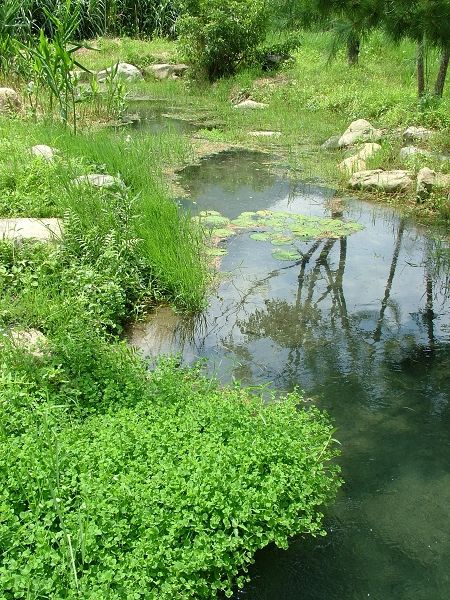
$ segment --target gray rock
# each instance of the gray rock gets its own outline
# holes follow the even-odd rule
[[[364,171],[366,168],[366,160],[371,157],[377,152],[381,150],[381,146],[376,143],[365,143],[358,152],[358,153],[345,159],[339,164],[339,168],[342,172],[346,173],[351,174],[357,171]]]
[[[78,70],[74,70],[71,72],[71,76],[73,80],[77,83],[89,83],[94,76],[95,78],[96,74],[95,73],[91,71],[87,71],[80,69]]]
[[[15,90],[11,88],[5,87],[0,87],[0,114],[16,113],[20,110],[21,106],[21,102],[19,96]]]
[[[411,188],[413,182],[409,172],[404,170],[386,171],[379,169],[375,170],[367,170],[354,173],[349,182],[351,188],[370,191],[371,190],[389,192],[395,192],[406,191]]]
[[[414,146],[408,146],[401,148],[400,153],[399,155],[402,160],[406,159],[412,156],[423,156],[432,157],[433,155],[431,152]]]
[[[118,177],[113,176],[105,174],[88,174],[76,178],[71,182],[75,185],[86,185],[100,188],[109,189],[116,189],[118,188],[123,189],[125,186],[124,182]]]
[[[433,190],[438,190],[450,193],[450,175],[438,173],[426,167],[420,170],[417,177],[417,184],[416,191],[418,200],[425,200]]]
[[[46,145],[36,145],[31,148],[31,153],[35,156],[43,159],[49,162],[53,161],[55,154],[57,154],[57,150],[50,147]]]
[[[378,141],[382,136],[382,131],[376,129],[367,121],[362,118],[351,123],[350,125],[344,133],[339,139],[338,144],[340,148],[348,147],[359,141]]]
[[[438,161],[445,162],[450,160],[450,156],[446,155],[436,154],[430,151],[420,148],[413,146],[405,146],[400,151],[400,158],[404,160],[408,159],[412,156],[425,157],[431,158]]]
[[[115,72],[115,77],[128,81],[132,81],[139,80],[143,79],[143,74],[138,68],[133,65],[126,63],[119,63],[113,67],[110,67],[104,70],[97,73],[97,80],[100,82],[105,82],[110,75]]]
[[[263,109],[267,107],[268,105],[264,103],[254,101],[250,99],[246,99],[248,100],[244,100],[233,106],[233,108],[238,109]]]
[[[61,237],[62,233],[61,220],[54,218],[45,218],[41,219],[33,218],[11,218],[7,219],[0,219],[0,239],[9,239],[13,240],[28,239],[33,239],[41,241],[50,241]]]
[[[340,135],[336,135],[332,136],[321,145],[321,149],[326,150],[334,150],[339,148],[339,141],[341,137]]]
[[[152,75],[158,79],[162,80],[170,78],[177,78],[183,76],[190,66],[182,63],[176,64],[161,63],[163,64],[157,64],[151,65],[146,68],[146,72]]]
[[[402,136],[405,141],[409,141],[420,140],[424,141],[428,140],[432,137],[434,133],[433,131],[423,127],[410,126],[404,131]]]

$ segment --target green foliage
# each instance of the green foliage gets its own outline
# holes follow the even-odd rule
[[[21,0],[3,0],[0,4],[0,73],[8,74],[12,69],[17,54],[16,37],[17,33],[21,28],[23,24],[22,18],[23,14],[21,10],[22,4]]]
[[[160,366],[144,387],[131,388],[106,411],[70,419],[67,406],[57,394],[49,401],[25,374],[12,377],[3,369],[0,423],[7,423],[0,445],[0,504],[3,508],[0,521],[0,547],[4,557],[0,572],[1,587],[7,600],[14,597],[118,598],[215,598],[222,589],[229,595],[234,584],[241,585],[255,552],[271,542],[285,548],[292,534],[322,534],[320,507],[331,500],[337,490],[337,467],[328,463],[336,453],[328,420],[316,410],[298,410],[301,400],[297,394],[267,404],[238,387],[222,389],[193,370],[179,371],[169,362]],[[127,375],[135,381],[139,366],[127,365]],[[142,369],[141,380],[148,379]]]
[[[173,35],[176,20],[183,9],[184,0],[73,0],[79,10],[80,16],[76,31],[77,39],[86,39],[105,34],[116,35],[148,36],[155,35]],[[59,0],[22,0],[20,4],[26,17],[27,28],[34,34],[42,28],[46,35],[52,37],[54,25],[49,15],[59,18],[64,10],[64,3]],[[6,0],[10,2],[15,0]]]
[[[82,47],[77,44],[73,44],[72,41],[79,23],[80,15],[80,5],[76,4],[74,9],[71,0],[66,0],[63,4],[63,11],[60,19],[44,8],[44,12],[51,24],[52,32],[51,41],[46,35],[43,29],[40,30],[38,44],[31,37],[22,47],[26,55],[25,60],[30,61],[33,78],[29,87],[29,94],[39,97],[42,87],[50,94],[50,112],[54,101],[58,103],[61,120],[66,126],[70,121],[75,133],[77,126],[75,83],[71,72],[75,66],[83,69],[82,65],[76,61],[74,53]]]
[[[181,45],[188,61],[192,63],[198,75],[207,76],[210,81],[231,75],[250,58],[255,49],[264,39],[268,16],[265,0],[196,0],[190,8],[189,15],[185,15],[178,21],[177,28],[180,34]]]

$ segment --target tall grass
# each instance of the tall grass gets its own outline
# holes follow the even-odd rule
[[[108,131],[74,135],[55,126],[34,126],[30,135],[25,124],[11,123],[5,120],[0,126],[3,139],[0,145],[12,159],[13,169],[9,171],[10,159],[0,159],[0,192],[8,195],[8,200],[0,207],[7,216],[71,216],[70,224],[78,233],[78,254],[82,256],[91,251],[96,261],[111,240],[119,240],[122,253],[127,253],[133,244],[133,261],[137,260],[151,280],[153,298],[170,300],[181,310],[199,310],[203,305],[207,278],[205,266],[201,257],[201,234],[170,198],[164,169],[165,165],[179,163],[188,153],[187,143],[178,135],[169,133],[158,136],[136,136],[131,142],[124,136]],[[74,177],[87,173],[107,173],[121,178],[126,186],[125,191],[103,191],[86,187],[81,188],[73,184]],[[54,162],[46,163],[31,156],[28,149],[34,143],[46,143],[58,149],[60,153]],[[11,142],[13,128],[17,139]],[[21,200],[27,198],[26,204]]]
[[[159,35],[166,36],[173,36],[175,31],[175,23],[183,8],[183,2],[179,0],[76,0],[75,4],[80,8],[80,19],[77,32],[80,39],[85,39],[104,34],[116,35],[147,36]],[[36,33],[42,28],[47,35],[51,36],[53,32],[53,24],[48,14],[60,18],[63,4],[60,0],[4,0],[6,6],[19,4],[20,13],[24,15],[23,29]]]

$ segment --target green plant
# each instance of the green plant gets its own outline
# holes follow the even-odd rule
[[[190,8],[190,13],[180,18],[177,24],[182,48],[187,58],[193,65],[199,75],[206,75],[210,81],[234,74],[239,67],[248,59],[253,51],[264,38],[267,24],[267,13],[265,0],[214,0],[196,0]]]
[[[195,371],[176,369],[173,362],[161,364],[145,386],[121,396],[124,405],[110,397],[110,409],[74,420],[61,404],[62,395],[45,396],[23,375],[13,380],[3,374],[2,422],[8,422],[8,434],[0,444],[1,501],[4,508],[0,523],[0,546],[5,556],[0,572],[3,593],[7,599],[26,594],[30,597],[105,598],[177,598],[215,599],[221,590],[228,596],[235,584],[242,585],[255,551],[273,542],[285,548],[291,534],[323,535],[321,507],[332,499],[338,486],[337,467],[329,463],[336,453],[331,424],[317,410],[300,410],[301,398],[296,394],[267,404],[239,387],[221,388]],[[15,420],[25,419],[27,427],[14,435],[10,406],[22,407],[25,401],[34,406],[32,415],[20,409]],[[128,377],[134,368],[144,382],[147,375],[137,365],[128,367]],[[20,396],[18,382],[29,391],[26,399]]]
[[[50,113],[52,112],[54,100],[58,103],[61,120],[66,126],[71,121],[74,132],[76,132],[77,126],[76,101],[77,102],[75,82],[71,72],[75,66],[83,70],[87,70],[75,58],[74,53],[83,46],[72,41],[78,26],[80,17],[80,4],[78,3],[73,7],[71,0],[65,0],[64,9],[60,19],[56,14],[52,14],[44,7],[44,12],[52,26],[52,36],[50,41],[42,28],[39,34],[39,40],[36,46],[33,39],[29,39],[27,43],[22,44],[22,48],[29,57],[32,65],[33,84],[30,88],[30,95],[39,95],[43,87],[49,94],[50,100]]]

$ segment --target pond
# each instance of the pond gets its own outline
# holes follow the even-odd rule
[[[433,236],[407,221],[392,209],[351,199],[337,199],[333,191],[314,183],[292,181],[264,155],[251,153],[222,153],[184,171],[179,178],[191,196],[188,207],[194,215],[202,210],[215,210],[233,220],[244,211],[270,210],[357,222],[365,227],[346,237],[298,240],[299,258],[287,262],[275,259],[270,241],[255,241],[250,230],[241,230],[220,245],[228,252],[220,260],[221,279],[203,316],[185,322],[165,309],[134,331],[133,341],[148,357],[163,352],[180,352],[186,362],[207,357],[208,369],[224,381],[239,379],[246,385],[267,384],[280,391],[298,388],[333,417],[342,447],[341,463],[345,482],[336,502],[326,513],[326,538],[293,540],[287,552],[270,547],[258,553],[249,585],[235,597],[255,600],[447,600],[450,596],[450,338],[449,283],[435,258]]]

